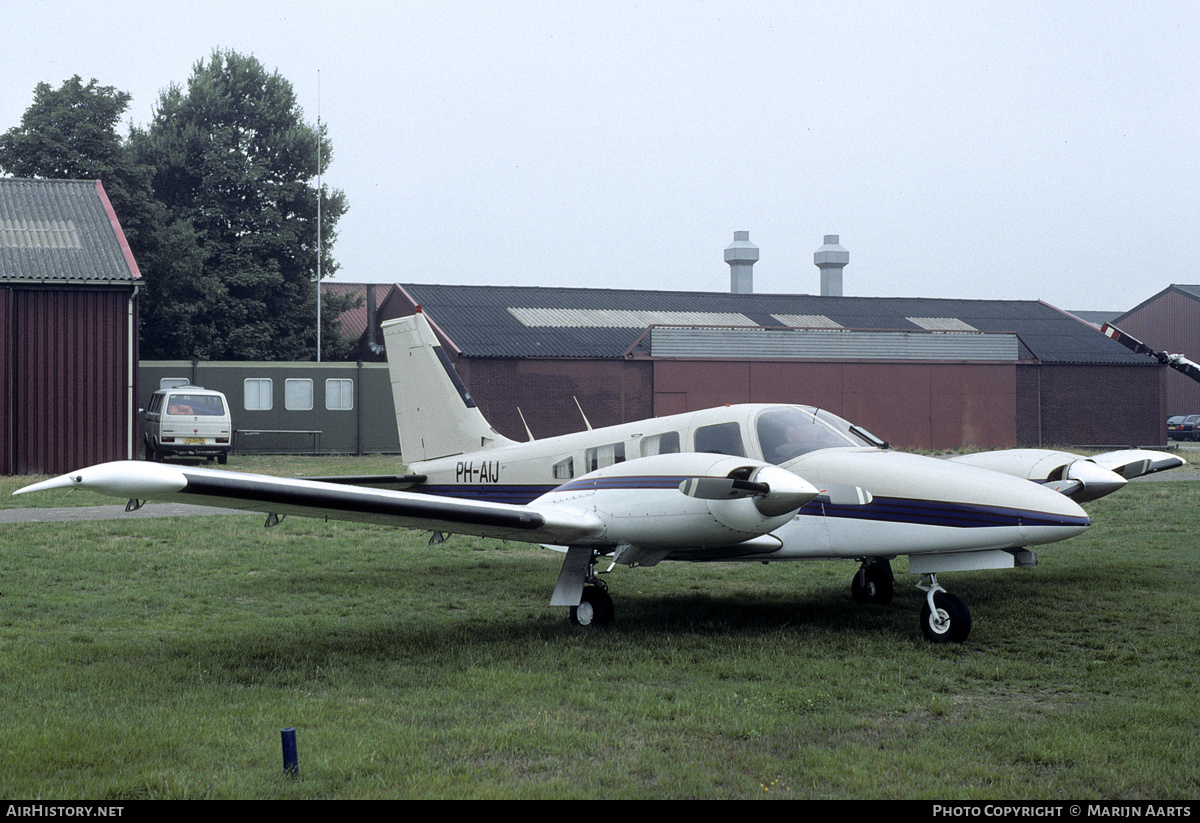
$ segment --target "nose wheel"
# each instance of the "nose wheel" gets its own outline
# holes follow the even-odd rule
[[[851,588],[852,599],[857,604],[862,605],[871,604],[886,605],[891,603],[894,590],[894,577],[888,559],[876,559],[874,560],[864,560],[859,570],[852,579]]]
[[[612,624],[615,614],[613,602],[607,590],[600,585],[592,585],[585,587],[579,605],[570,609],[570,619],[572,624],[587,627],[604,627]]]
[[[964,642],[971,631],[972,622],[969,609],[961,599],[943,589],[937,582],[935,574],[928,574],[929,584],[918,584],[918,588],[926,592],[926,599],[920,613],[920,623],[924,636],[933,643]]]

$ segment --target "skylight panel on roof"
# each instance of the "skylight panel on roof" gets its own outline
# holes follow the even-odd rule
[[[906,319],[921,328],[936,331],[979,331],[978,329],[957,318],[951,317],[907,317]]]
[[[824,315],[808,315],[774,314],[770,316],[783,326],[801,328],[844,328],[841,324]]]
[[[73,221],[47,220],[26,220],[0,219],[0,247],[9,248],[48,249],[80,249],[80,240]]]
[[[742,313],[608,309],[510,307],[506,310],[516,319],[527,327],[590,328],[628,328],[641,329],[651,325],[747,326],[757,326],[752,320]]]

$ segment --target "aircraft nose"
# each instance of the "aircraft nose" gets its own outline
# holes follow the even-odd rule
[[[1020,533],[1027,543],[1033,544],[1053,542],[1075,536],[1086,530],[1090,525],[1090,518],[1086,511],[1075,501],[1052,489],[1031,484],[1036,490],[1036,505],[1028,507],[1028,511],[1022,516],[1020,524]]]

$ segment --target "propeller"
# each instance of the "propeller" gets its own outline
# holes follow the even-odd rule
[[[775,517],[797,510],[819,495],[820,491],[796,474],[775,466],[763,466],[753,473],[753,479],[745,479],[734,476],[718,477],[692,477],[680,482],[679,489],[683,494],[697,499],[723,501],[750,497],[754,499],[755,508],[765,517]]]
[[[1051,481],[1048,486],[1079,503],[1091,501],[1112,493],[1126,485],[1127,479],[1119,473],[1086,459],[1077,459],[1064,467],[1062,479]]]
[[[1171,354],[1155,350],[1132,336],[1105,322],[1101,328],[1102,333],[1134,352],[1140,354],[1146,354],[1156,359],[1161,363],[1177,370],[1200,383],[1200,366],[1190,360],[1181,354]]]

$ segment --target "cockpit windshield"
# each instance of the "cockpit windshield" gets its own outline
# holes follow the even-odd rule
[[[828,412],[810,407],[782,406],[765,411],[760,414],[757,423],[757,432],[764,459],[770,463],[780,464],[806,453],[821,449],[871,446],[879,448],[886,447],[883,442],[839,417]]]
[[[823,420],[843,432],[855,438],[855,445],[860,446],[864,445],[876,448],[885,449],[891,448],[888,443],[865,429],[825,410],[808,407],[800,407],[806,410],[811,410],[819,419]]]

